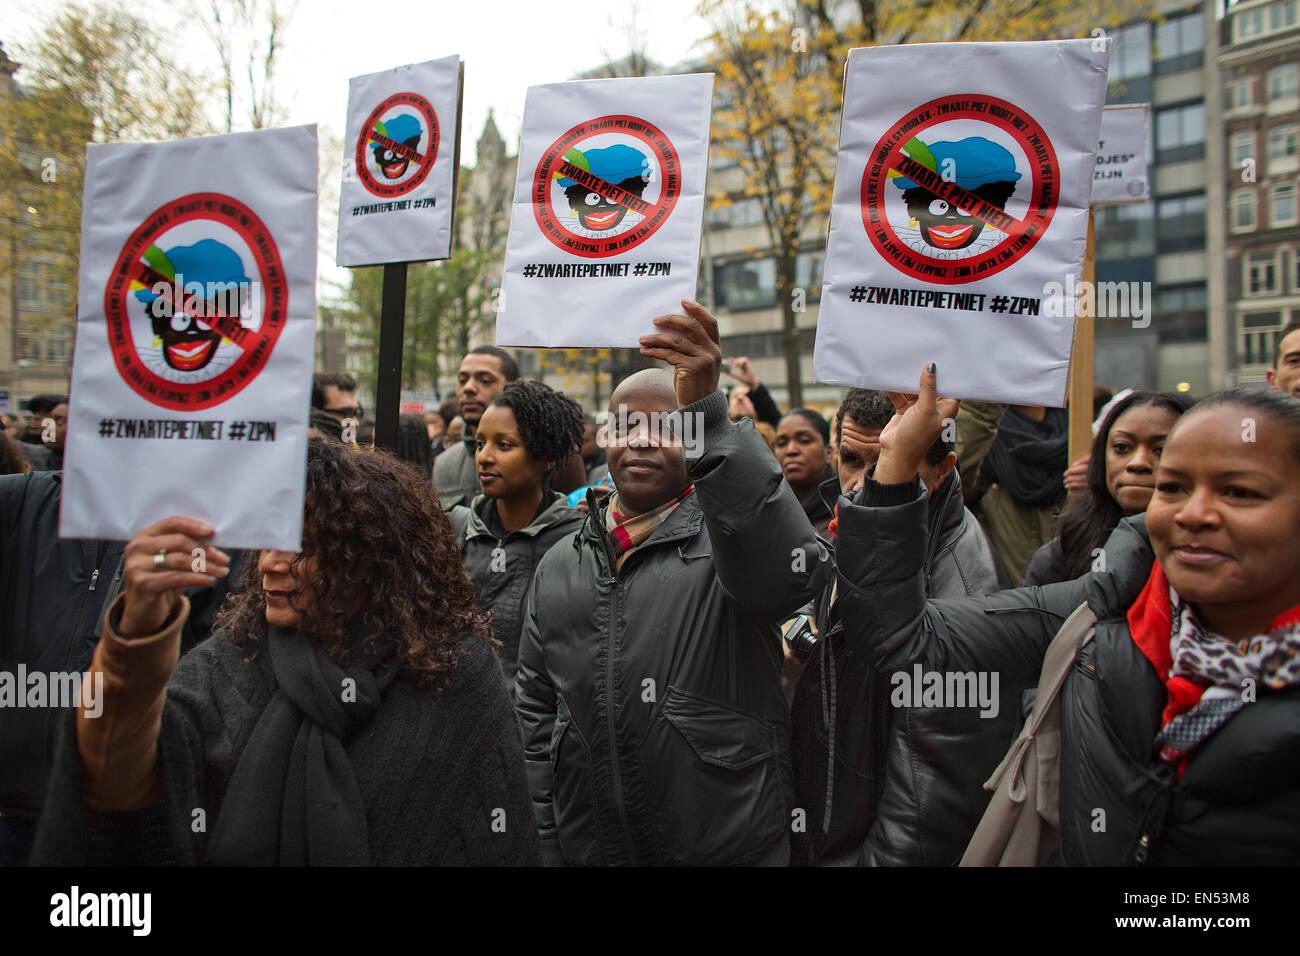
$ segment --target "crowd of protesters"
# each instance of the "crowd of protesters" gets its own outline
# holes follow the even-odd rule
[[[311,396],[302,551],[223,552],[203,521],[176,514],[122,542],[60,540],[57,528],[68,397],[41,394],[0,428],[0,670],[79,673],[100,692],[94,706],[8,706],[0,683],[0,863],[734,865],[956,865],[990,804],[986,786],[1032,712],[1052,639],[1085,603],[1092,618],[1060,692],[1060,731],[1046,817],[1059,823],[1058,864],[1300,864],[1300,323],[1281,330],[1266,388],[1236,388],[1201,399],[1130,389],[1096,396],[1091,453],[1069,463],[1064,410],[942,399],[944,368],[919,369],[915,395],[850,389],[835,414],[778,406],[745,357],[723,360],[715,318],[689,300],[640,341],[643,356],[666,363],[618,382],[605,409],[590,409],[520,372],[509,352],[482,345],[462,357],[455,394],[434,411],[400,417],[396,449],[373,451],[373,426],[350,375],[317,375]],[[978,701],[920,692],[924,675],[968,677]]]

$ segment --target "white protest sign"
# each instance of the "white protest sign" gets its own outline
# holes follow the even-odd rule
[[[459,57],[450,57],[351,78],[343,162],[337,261],[341,267],[448,258],[450,254],[454,174],[458,156],[456,133],[459,90]]]
[[[1060,299],[1046,294],[1072,274],[1077,285],[1085,249],[1088,204],[1106,82],[1107,52],[1094,50],[1091,39],[1043,42],[916,44],[851,50],[848,58],[840,145],[814,359],[818,383],[914,392],[923,366],[936,361],[940,391],[951,397],[1050,406],[1063,405],[1074,323]]]
[[[496,345],[574,347],[638,347],[638,336],[655,332],[653,316],[681,312],[680,299],[695,297],[709,142],[713,73],[662,77],[605,79],[536,86],[528,89],[503,280],[497,305]]]
[[[1148,123],[1149,114],[1147,105],[1105,106],[1102,117],[1101,134],[1094,173],[1091,200],[1092,206],[1124,204],[1146,201],[1150,194],[1147,161]]]
[[[218,546],[300,550],[307,424],[314,354],[317,217],[317,139],[314,125],[152,144],[89,145],[82,218],[78,313],[60,526],[61,537],[123,539],[169,515],[193,516],[213,525]]]

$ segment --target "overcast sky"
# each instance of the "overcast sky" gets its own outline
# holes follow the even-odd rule
[[[280,102],[288,109],[284,125],[317,123],[322,143],[343,137],[349,77],[456,54],[465,62],[462,162],[473,166],[475,144],[491,109],[511,154],[517,150],[526,90],[532,85],[566,80],[630,52],[633,32],[642,35],[649,58],[669,66],[701,52],[698,43],[708,33],[708,24],[695,13],[698,0],[588,0],[578,3],[531,0],[387,0],[299,0],[290,21],[276,86]],[[219,64],[209,39],[195,22],[177,19],[177,10],[206,9],[208,0],[132,0],[128,10],[151,21],[168,40],[169,51],[176,63],[205,62],[214,78]],[[11,57],[22,59],[15,48],[32,39],[65,5],[65,0],[0,0],[0,37]],[[337,179],[342,156],[332,157],[332,187],[321,193],[322,215],[318,263],[318,292],[323,300],[336,299],[338,285],[349,282],[348,270],[335,266]]]
[[[464,136],[468,150],[461,153],[464,162],[473,163],[472,148],[491,109],[512,153],[517,143],[527,86],[564,80],[629,52],[629,30],[635,5],[632,0],[583,0],[582,4],[537,0],[389,0],[385,4],[363,0],[299,0],[290,24],[278,84],[280,100],[289,107],[288,124],[318,123],[324,134],[342,135],[349,77],[458,53],[465,63]],[[651,59],[670,65],[688,57],[709,28],[694,12],[699,0],[641,0],[636,20]],[[206,0],[135,0],[128,9],[146,16],[176,42],[171,52],[178,62],[192,61],[187,49],[207,52],[213,73],[218,65],[203,34],[175,21],[177,10],[206,8]],[[64,5],[58,0],[0,0],[0,38],[10,47],[29,38]]]

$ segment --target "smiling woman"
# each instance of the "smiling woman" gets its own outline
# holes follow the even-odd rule
[[[308,447],[303,552],[264,552],[218,620],[214,636],[176,663],[179,633],[190,609],[183,588],[225,575],[226,555],[206,544],[212,528],[190,518],[169,518],[134,536],[124,552],[124,593],[110,606],[90,670],[106,675],[103,721],[70,712],[33,858],[47,862],[228,864],[241,865],[528,864],[539,859],[535,833],[528,825],[501,826],[501,819],[526,822],[530,814],[519,735],[483,615],[476,610],[447,519],[415,473],[385,453],[363,454],[339,443],[311,440]]]
[[[1206,399],[1179,419],[1164,442],[1146,515],[1123,519],[1106,543],[1102,567],[1073,581],[1006,591],[980,599],[925,602],[916,555],[927,551],[926,496],[914,477],[926,444],[942,429],[932,372],[922,377],[922,392],[881,435],[882,454],[857,506],[841,500],[837,563],[847,586],[840,591],[846,628],[880,673],[921,665],[948,671],[994,671],[1006,682],[1034,685],[1048,647],[1062,623],[1086,602],[1097,619],[1060,691],[1060,855],[1067,865],[1275,865],[1300,863],[1300,779],[1296,777],[1297,728],[1300,724],[1300,401],[1274,392],[1238,388]],[[1105,829],[1096,828],[1097,807],[1105,810]]]

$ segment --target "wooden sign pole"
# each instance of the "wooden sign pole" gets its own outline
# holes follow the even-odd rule
[[[1082,295],[1076,309],[1076,319],[1069,382],[1069,418],[1068,465],[1088,455],[1093,441],[1092,435],[1095,345],[1095,295]],[[1083,265],[1081,291],[1093,288],[1095,280],[1095,244],[1094,211],[1090,206],[1089,211],[1085,257]]]
[[[399,419],[405,327],[405,311],[408,261],[384,264],[381,304],[380,333],[375,418],[375,447],[396,451]],[[461,118],[463,105],[464,65],[462,61],[459,68],[458,98],[456,122],[455,153],[453,157],[452,230],[455,235],[455,200],[458,185]]]

